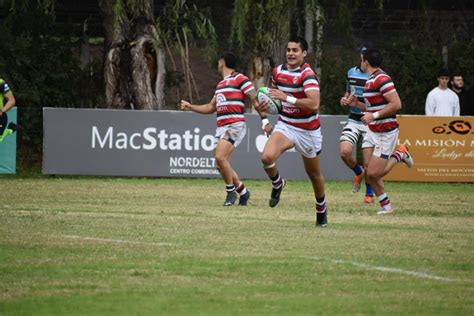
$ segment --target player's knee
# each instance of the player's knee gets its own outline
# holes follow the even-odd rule
[[[324,178],[321,172],[308,172],[307,174],[312,183],[317,183],[324,182]]]
[[[340,148],[340,155],[341,159],[345,160],[350,158],[352,154],[352,150],[348,150],[350,149],[343,147],[345,148]]]
[[[366,169],[366,174],[367,182],[372,183],[373,181],[378,179],[379,177],[378,173],[373,170],[369,169]]]
[[[216,153],[215,158],[217,164],[220,165],[221,165],[226,162],[226,158],[227,159],[225,155],[223,154]]]
[[[273,164],[262,164],[263,168],[266,169],[270,169],[276,166],[276,163],[271,163]]]
[[[264,153],[261,160],[264,167],[264,169],[266,165],[267,167],[275,163],[275,160],[273,156],[269,155]]]
[[[263,160],[262,158],[262,165],[264,169],[270,169],[276,166],[276,163],[274,161],[268,160]]]

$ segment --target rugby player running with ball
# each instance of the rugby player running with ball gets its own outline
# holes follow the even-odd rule
[[[266,144],[262,156],[263,167],[272,182],[272,189],[269,206],[274,207],[279,203],[281,194],[286,185],[286,181],[280,174],[276,162],[283,153],[293,147],[301,154],[306,172],[312,184],[315,197],[316,227],[327,227],[327,205],[325,197],[325,188],[324,179],[320,167],[320,155],[322,148],[322,139],[319,114],[320,98],[319,79],[310,66],[304,60],[308,52],[308,45],[305,39],[295,35],[289,39],[286,50],[286,64],[278,65],[272,72],[272,87],[269,91],[269,97],[282,101],[282,107],[279,119]],[[268,102],[261,102],[256,106],[257,111],[264,112]],[[265,125],[271,124],[264,120]]]

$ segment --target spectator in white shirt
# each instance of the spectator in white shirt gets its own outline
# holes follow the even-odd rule
[[[439,71],[437,79],[438,81],[438,86],[430,91],[427,96],[425,107],[425,114],[428,116],[460,116],[460,111],[459,98],[455,92],[448,88],[448,83],[450,78],[448,70],[443,69]]]

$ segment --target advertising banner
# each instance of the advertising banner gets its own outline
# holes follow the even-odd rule
[[[435,182],[474,182],[474,117],[433,117],[402,115],[397,118],[400,124],[399,144],[407,145],[414,160],[415,164],[412,168],[408,168],[403,164],[399,164],[384,178],[390,180]]]
[[[214,136],[216,128],[216,115],[204,115],[190,112],[174,111],[139,111],[121,110],[44,108],[44,133],[43,174],[50,174],[132,176],[187,177],[220,177],[214,157]],[[267,139],[262,133],[260,117],[255,114],[246,114],[247,130],[245,138],[233,153],[232,166],[243,179],[268,179],[262,167],[261,155]],[[322,116],[323,147],[321,166],[327,180],[348,180],[353,178],[353,172],[343,164],[339,156],[339,138],[347,116]],[[294,150],[290,150],[282,155],[278,162],[281,174],[288,179],[307,179],[301,155]],[[278,117],[272,116],[269,120],[274,124]]]
[[[0,174],[16,174],[16,141],[17,140],[16,133],[13,134],[5,138],[0,144]],[[7,112],[7,120],[6,124],[8,125],[9,122],[17,123],[17,109],[18,108],[14,107]]]

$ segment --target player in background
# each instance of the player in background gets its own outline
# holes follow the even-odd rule
[[[413,160],[406,146],[400,145],[396,151],[394,151],[397,143],[399,131],[399,127],[396,117],[397,112],[401,109],[401,101],[391,78],[384,71],[379,68],[382,62],[382,57],[379,51],[373,48],[370,48],[361,52],[361,69],[370,76],[364,86],[363,96],[365,101],[364,103],[358,101],[356,96],[351,96],[341,99],[341,102],[347,105],[356,106],[366,111],[361,119],[364,124],[368,125],[367,140],[371,147],[371,155],[366,172],[367,182],[371,185],[378,199],[381,209],[376,213],[381,215],[394,213],[390,200],[384,189],[384,184],[382,179],[398,162],[403,162],[409,167],[413,167]]]
[[[7,112],[16,105],[16,101],[14,95],[7,83],[2,79],[0,79],[0,144],[7,137],[14,133],[20,127],[12,122],[8,123],[8,119]],[[8,101],[4,104],[5,99]]]
[[[250,197],[250,192],[241,181],[238,175],[232,167],[230,161],[235,148],[240,144],[246,133],[245,110],[245,96],[255,105],[256,100],[254,87],[248,77],[240,73],[235,71],[237,63],[237,57],[231,53],[225,53],[218,58],[218,72],[224,79],[218,83],[213,99],[208,103],[203,105],[195,105],[183,100],[181,102],[181,108],[203,114],[211,114],[217,111],[217,127],[215,137],[216,141],[215,156],[219,171],[225,183],[227,195],[223,206],[230,206],[234,204],[239,194],[239,205],[246,206]]]
[[[343,161],[355,174],[352,189],[354,193],[359,192],[361,187],[361,183],[364,178],[368,163],[371,156],[370,144],[364,140],[367,133],[367,126],[361,120],[363,114],[361,110],[354,106],[349,106],[349,111],[348,122],[344,127],[340,139],[340,156]],[[346,82],[346,90],[343,98],[341,98],[340,105],[347,106],[342,100],[351,96],[355,96],[359,102],[364,102],[363,95],[364,86],[367,79],[368,75],[357,66],[349,69],[347,73]],[[363,167],[358,163],[356,158],[352,154],[354,146],[356,148],[359,141],[361,141]],[[374,200],[374,193],[369,183],[365,182],[366,188],[364,200],[365,203],[372,203]],[[364,46],[361,51],[367,50]]]
[[[324,179],[320,167],[320,156],[322,145],[319,111],[320,101],[319,79],[310,66],[303,61],[307,54],[308,45],[305,39],[301,37],[292,37],[288,42],[286,50],[286,63],[274,68],[272,72],[272,88],[269,92],[269,96],[282,101],[282,110],[278,121],[265,146],[262,156],[263,166],[272,183],[272,190],[269,202],[270,207],[275,207],[279,202],[281,194],[286,184],[286,180],[280,175],[276,162],[285,151],[294,147],[302,156],[305,169],[311,181],[316,201],[316,227],[327,227],[327,206],[325,195]],[[266,102],[261,102],[256,108],[259,112],[266,108]]]

